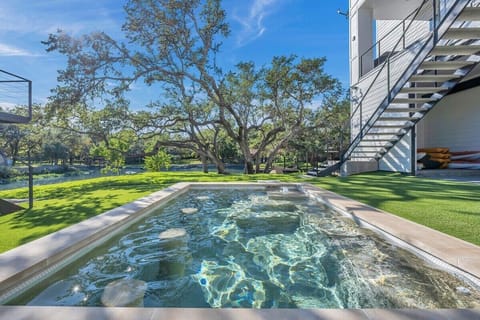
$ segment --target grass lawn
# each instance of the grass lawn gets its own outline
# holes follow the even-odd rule
[[[127,203],[178,182],[187,181],[193,182],[200,181],[243,181],[265,179],[280,179],[291,182],[296,180],[296,176],[284,175],[272,176],[267,174],[263,175],[231,175],[205,174],[198,172],[161,172],[157,173],[146,173],[131,175],[105,177],[40,186],[36,186],[34,190],[35,203],[33,209],[18,212],[0,217],[0,253],[91,217]],[[0,198],[7,199],[23,199],[28,198],[27,188],[0,191]]]
[[[477,200],[480,193],[480,185],[424,179],[388,173],[363,174],[345,178],[300,179],[293,175],[253,175],[249,176],[236,174],[222,176],[214,173],[208,174],[197,172],[162,172],[90,179],[35,187],[35,208],[0,217],[0,252],[2,252],[118,206],[122,205],[175,183],[185,181],[244,181],[266,179],[274,179],[289,182],[297,182],[306,181],[327,189],[444,232],[473,243],[480,245],[480,201]],[[26,188],[0,192],[0,198],[27,198]]]
[[[394,214],[475,244],[480,246],[480,185],[476,184],[419,178],[393,173],[377,172],[375,173],[364,174],[343,178],[328,177],[316,180],[313,184]]]

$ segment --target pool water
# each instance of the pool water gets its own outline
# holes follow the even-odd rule
[[[360,228],[351,220],[291,190],[250,191],[243,190],[193,190],[178,197],[103,245],[16,299],[11,304],[62,306],[106,306],[105,293],[108,285],[122,279],[139,280],[141,292],[134,306],[157,307],[216,307],[275,308],[458,308],[479,307],[480,295],[475,288],[446,272],[436,269],[411,253],[386,242],[371,231]],[[181,235],[173,240],[169,237],[176,232]]]

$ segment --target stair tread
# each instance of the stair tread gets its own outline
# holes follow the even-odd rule
[[[451,28],[446,32],[442,38],[445,39],[476,39],[480,38],[480,28],[476,27],[468,27],[466,28]]]
[[[383,129],[390,128],[411,128],[413,125],[413,123],[404,123],[400,124],[375,124],[371,127],[374,128],[385,128]]]
[[[395,139],[364,139],[360,142],[394,142],[397,140]]]
[[[396,112],[416,113],[417,112],[424,112],[428,110],[428,108],[401,108],[395,107],[397,108],[387,108],[385,111],[385,113]]]
[[[449,74],[451,75],[414,75],[410,78],[410,82],[441,82],[460,78],[461,76],[453,74]]]
[[[418,118],[414,117],[381,117],[377,120],[380,121],[408,121],[415,120]]]
[[[360,145],[357,147],[372,148],[381,148],[383,149],[390,148],[394,145],[390,143],[389,145],[382,145],[378,146],[372,145]]]
[[[403,87],[400,92],[403,93],[424,93],[424,94],[440,92],[449,89],[446,87]]]
[[[438,45],[440,46],[436,46],[431,52],[431,55],[469,55],[474,54],[480,51],[480,45],[454,45],[446,46]]]
[[[370,132],[365,135],[378,135],[376,136],[385,135],[397,136],[402,134],[404,133],[394,132],[383,132],[377,133],[379,132],[373,133]]]
[[[460,61],[454,60],[456,61],[426,61],[421,64],[419,69],[430,70],[454,70],[462,68],[471,65],[475,64],[475,62],[469,61]]]
[[[439,100],[436,98],[394,98],[392,102],[393,104],[398,103],[424,103],[433,102]]]
[[[377,154],[383,152],[381,151],[353,151],[353,153],[368,154]]]
[[[466,7],[459,15],[457,19],[455,20],[460,21],[479,21],[480,19],[480,8],[478,7]]]

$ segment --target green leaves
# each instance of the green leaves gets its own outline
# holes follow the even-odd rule
[[[161,170],[161,168],[164,168],[168,170],[171,164],[171,158],[168,153],[162,150],[160,150],[154,155],[145,157],[145,168],[149,171],[151,171],[156,172]]]
[[[222,42],[230,32],[220,0],[129,0],[124,7],[126,20],[122,27],[126,41],[113,39],[105,33],[99,32],[76,38],[61,31],[51,35],[44,43],[49,51],[59,52],[68,58],[67,67],[59,72],[59,86],[53,91],[54,95],[51,100],[50,114],[67,127],[90,136],[94,144],[107,148],[104,152],[110,164],[121,165],[112,154],[123,148],[115,145],[115,136],[123,130],[132,129],[144,140],[155,139],[154,147],[165,146],[187,149],[197,153],[204,164],[208,161],[216,164],[219,172],[223,172],[223,153],[232,157],[240,151],[250,173],[255,160],[258,169],[261,156],[271,162],[277,153],[305,130],[306,114],[331,96],[337,96],[342,90],[338,81],[324,72],[325,58],[299,58],[294,55],[273,57],[270,64],[260,67],[251,62],[240,62],[231,72],[223,73],[217,62]],[[154,95],[150,98],[149,111],[129,112],[130,102],[125,98],[133,83],[144,83]]]

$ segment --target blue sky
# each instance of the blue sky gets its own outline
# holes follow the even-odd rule
[[[301,57],[320,57],[325,56],[327,60],[326,71],[340,80],[344,86],[348,87],[348,23],[345,17],[337,14],[337,9],[347,10],[348,0],[223,0],[223,6],[226,10],[232,33],[224,44],[220,57],[224,69],[228,69],[240,61],[253,61],[259,65],[267,64],[273,56],[295,54]],[[122,0],[2,0],[0,4],[0,68],[20,75],[33,81],[33,102],[44,103],[50,94],[50,89],[56,86],[57,70],[64,68],[66,59],[57,53],[47,53],[40,41],[48,39],[48,34],[60,29],[76,35],[102,30],[113,36],[119,35],[123,19]]]

